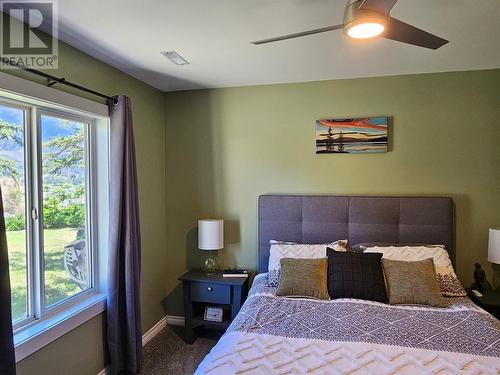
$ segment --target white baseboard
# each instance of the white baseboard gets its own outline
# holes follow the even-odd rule
[[[164,317],[158,322],[142,336],[142,346],[144,346],[160,332],[166,327],[167,323],[167,317]]]
[[[142,336],[142,346],[144,346],[163,330],[167,325],[179,326],[183,326],[185,323],[184,317],[180,316],[172,315],[167,315],[158,322]],[[100,371],[97,375],[108,375],[108,366],[106,368]]]

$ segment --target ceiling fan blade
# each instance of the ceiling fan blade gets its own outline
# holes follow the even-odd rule
[[[390,11],[398,0],[362,0],[361,5],[358,7],[361,9],[368,9],[384,14],[389,14]]]
[[[449,41],[427,32],[416,27],[405,23],[394,18],[390,17],[385,30],[382,36],[389,39],[426,48],[433,49],[435,50],[448,43]]]
[[[289,39],[305,36],[315,34],[326,32],[334,30],[342,29],[344,25],[333,25],[335,26],[331,26],[312,30],[301,32],[285,35],[271,38],[250,42],[253,44],[257,45],[274,42]]]

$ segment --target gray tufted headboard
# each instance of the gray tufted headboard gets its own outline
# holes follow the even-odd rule
[[[446,197],[348,196],[274,195],[261,195],[259,199],[259,272],[267,272],[269,255],[269,243],[270,239],[308,243],[326,243],[341,239],[348,239],[351,245],[366,242],[445,244],[453,263],[455,262],[454,236],[454,210],[452,198]]]

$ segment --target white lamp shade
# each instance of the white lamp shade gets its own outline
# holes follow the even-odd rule
[[[500,264],[500,228],[490,228],[489,230],[489,234],[488,257],[488,261],[492,263],[499,264]]]
[[[223,220],[217,219],[207,219],[203,220],[198,220],[198,248],[202,250],[216,250],[224,248],[224,241]]]

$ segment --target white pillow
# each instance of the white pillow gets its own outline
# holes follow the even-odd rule
[[[455,273],[448,253],[442,244],[434,246],[390,246],[384,247],[380,246],[366,247],[364,252],[374,252],[383,254],[383,258],[402,261],[416,261],[433,258],[437,280],[443,295],[449,297],[459,297],[466,296],[466,293]]]
[[[337,251],[347,251],[347,240],[341,240],[330,243],[322,244],[304,244],[292,242],[270,240],[270,254],[268,266],[268,285],[274,287],[278,287],[281,274],[281,267],[280,260],[283,258],[323,258],[327,256],[326,249],[329,247]]]

